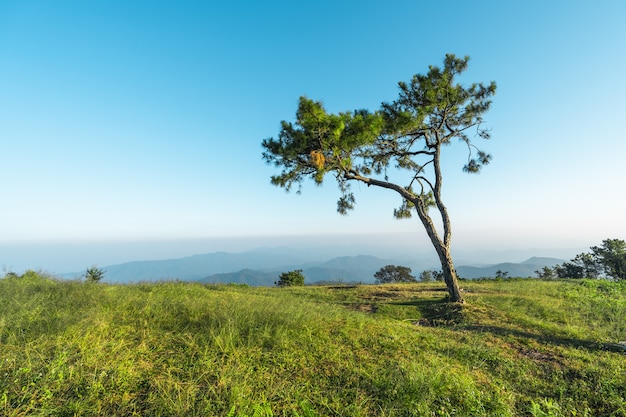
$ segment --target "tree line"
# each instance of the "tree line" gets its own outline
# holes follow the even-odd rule
[[[553,267],[544,267],[540,270],[536,271],[538,277],[547,279],[556,278],[593,278],[591,279],[606,278],[616,280],[626,280],[626,241],[618,239],[605,239],[600,246],[590,246],[591,252],[580,253],[569,261]]]

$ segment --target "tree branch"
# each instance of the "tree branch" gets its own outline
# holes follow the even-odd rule
[[[356,172],[350,171],[345,171],[344,174],[344,178],[348,180],[354,180],[362,182],[368,185],[372,185],[396,191],[399,194],[404,198],[410,201],[414,201],[417,196],[414,195],[405,188],[394,183],[389,182],[367,177],[361,175]]]
[[[434,192],[434,188],[433,185],[429,179],[423,176],[418,176],[417,174],[411,182],[411,185],[415,179],[416,180],[421,183],[422,181],[426,183],[427,183],[431,190],[432,191]]]

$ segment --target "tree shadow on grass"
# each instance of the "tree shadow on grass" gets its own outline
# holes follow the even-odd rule
[[[462,324],[466,322],[463,310],[463,305],[458,303],[450,303],[446,298],[440,299],[425,298],[423,299],[416,299],[409,301],[403,301],[389,302],[390,305],[415,307],[420,313],[420,319],[414,323],[423,326],[453,326]]]
[[[626,354],[626,347],[618,343],[606,343],[569,337],[557,334],[541,332],[537,328],[537,332],[514,329],[503,326],[485,325],[476,324],[468,317],[467,310],[463,304],[453,303],[443,299],[431,299],[415,299],[408,301],[399,301],[389,302],[390,305],[414,307],[419,311],[421,319],[414,321],[414,325],[432,327],[445,327],[451,330],[467,331],[485,333],[490,333],[496,336],[504,338],[511,337],[521,339],[529,339],[545,345],[554,345],[571,348],[582,348],[595,351],[608,351]]]
[[[490,333],[496,336],[504,338],[511,337],[521,339],[530,339],[544,345],[554,345],[569,348],[582,348],[592,351],[607,351],[619,353],[626,353],[625,348],[616,343],[607,343],[562,336],[555,334],[541,333],[537,333],[498,326],[488,325],[465,324],[457,327],[458,330],[469,331],[480,333]]]

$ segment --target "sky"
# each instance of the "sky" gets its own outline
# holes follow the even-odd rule
[[[350,242],[382,236],[414,248],[428,248],[428,238],[417,220],[394,220],[392,213],[401,201],[392,192],[355,185],[357,208],[346,217],[336,213],[338,190],[331,176],[321,187],[305,182],[301,196],[270,185],[270,176],[278,172],[262,160],[261,140],[278,135],[281,120],[293,121],[299,96],[322,101],[329,112],[367,108],[373,110],[397,97],[397,83],[442,63],[446,52],[472,58],[462,83],[496,81],[498,88],[491,110],[484,117],[493,138],[479,146],[493,156],[493,162],[478,175],[463,174],[463,146],[451,146],[445,164],[443,196],[452,218],[454,248],[461,250],[505,250],[519,248],[586,248],[606,238],[626,238],[626,135],[622,126],[625,114],[626,4],[622,0],[588,1],[569,0],[509,2],[493,1],[290,1],[178,2],[146,0],[105,2],[0,0],[0,267],[65,268],[54,260],[78,258],[77,247],[95,248],[80,257],[80,262],[104,263],[126,258],[183,256],[185,251],[241,250],[264,244],[290,244],[297,237]]]

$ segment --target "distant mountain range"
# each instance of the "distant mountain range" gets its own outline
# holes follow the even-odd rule
[[[382,267],[390,263],[392,261],[366,255],[338,257],[325,262],[297,265],[290,269],[302,269],[308,283],[324,281],[361,282],[369,283],[374,281],[373,274]],[[268,271],[245,269],[237,272],[216,274],[198,280],[205,283],[217,283],[230,282],[245,283],[251,285],[273,285],[278,279],[279,274],[288,270],[284,269]]]
[[[277,280],[281,272],[297,269],[302,269],[308,283],[332,281],[374,283],[374,273],[384,266],[391,264],[411,267],[416,277],[424,269],[438,269],[432,262],[418,261],[403,259],[384,259],[369,255],[345,256],[333,258],[329,260],[308,262],[306,253],[297,253],[293,251],[277,249],[260,250],[238,253],[216,252],[175,259],[144,261],[137,261],[103,267],[105,273],[104,282],[115,283],[133,283],[147,281],[172,280],[197,281],[205,283],[243,283],[255,286],[272,286]],[[467,266],[457,266],[459,277],[467,278],[494,277],[499,269],[512,277],[524,277],[535,276],[535,271],[545,266],[551,267],[565,261],[554,258],[533,257],[521,263],[501,263],[493,265]],[[81,273],[67,273],[60,276],[71,279],[79,277]]]
[[[565,261],[560,259],[544,257],[533,257],[521,263],[501,263],[493,265],[481,266],[460,266],[456,268],[459,276],[465,278],[471,279],[485,277],[495,277],[498,271],[507,272],[509,277],[531,277],[536,276],[535,271],[540,269],[545,266],[552,267]]]
[[[283,253],[279,251],[263,250],[240,253],[219,252],[195,255],[189,257],[174,259],[142,261],[136,261],[103,267],[106,273],[103,281],[114,283],[120,282],[127,283],[164,280],[183,280],[188,281],[198,280],[213,274],[233,272],[248,268],[260,269],[291,268],[290,263],[300,264],[306,262],[306,256],[289,252]],[[61,276],[68,278],[78,277],[81,273],[68,273]]]

